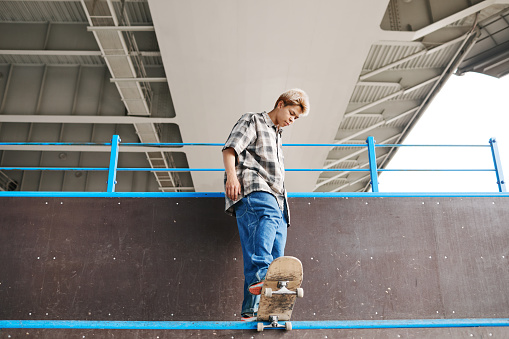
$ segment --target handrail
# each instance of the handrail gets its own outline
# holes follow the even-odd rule
[[[0,329],[126,329],[165,330],[253,330],[257,328],[257,322],[225,321],[121,321],[67,320],[0,320]],[[477,327],[509,327],[509,318],[469,318],[467,319],[420,319],[374,320],[324,320],[302,321],[292,321],[292,329],[392,329],[415,328],[454,328]],[[286,323],[282,320],[281,324]]]
[[[369,168],[363,169],[339,168],[327,169],[321,168],[317,169],[313,168],[295,168],[285,169],[285,171],[292,172],[341,172],[345,171],[352,172],[370,172],[372,192],[379,192],[378,187],[378,173],[383,172],[410,171],[423,172],[421,171],[446,172],[496,172],[497,184],[500,192],[506,192],[505,182],[497,143],[495,138],[490,139],[489,145],[438,145],[428,144],[424,145],[382,144],[377,144],[373,137],[371,136],[366,139],[366,144],[339,144],[335,143],[311,144],[282,144],[286,147],[290,146],[301,147],[367,147],[369,159]],[[377,168],[376,153],[376,147],[490,147],[495,168],[489,169],[381,169]],[[20,166],[0,167],[0,170],[10,171],[14,170],[33,171],[31,170],[46,171],[108,171],[107,192],[115,192],[116,178],[118,171],[179,172],[215,172],[224,171],[224,168],[148,168],[140,167],[118,168],[118,154],[122,146],[157,147],[211,146],[225,146],[221,143],[122,143],[118,135],[114,135],[111,143],[72,142],[0,142],[0,150],[3,146],[24,145],[35,146],[39,145],[50,146],[111,146],[109,167],[34,167]]]

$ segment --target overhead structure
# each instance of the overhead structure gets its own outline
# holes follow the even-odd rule
[[[457,73],[460,75],[470,71],[481,73],[499,78],[509,74],[509,9],[505,9],[495,13],[478,25],[480,31],[480,35],[471,51],[464,59],[459,66]]]
[[[403,1],[390,1],[380,27],[386,31],[398,32],[400,34],[388,34],[387,40],[381,40],[373,44],[368,54],[334,141],[338,146],[331,149],[323,168],[369,168],[367,150],[349,147],[348,144],[363,144],[368,135],[375,135],[378,144],[400,144],[445,82],[471,53],[479,38],[489,39],[486,26],[492,22],[494,17],[503,22],[508,12],[504,5],[494,5],[484,0],[469,4],[457,2],[454,10],[450,6],[453,2]],[[323,172],[318,179],[315,190],[328,192],[343,191],[365,191],[369,189],[370,181],[369,172],[332,172]],[[382,169],[394,154],[395,148],[377,148],[377,164]],[[487,48],[486,44],[479,47],[477,53]],[[503,44],[494,42],[500,51]],[[509,65],[505,65],[505,71],[509,71]],[[508,39],[509,31],[504,33]]]
[[[285,168],[348,169],[368,168],[367,150],[348,145],[365,143],[367,136],[374,136],[377,144],[401,143],[451,74],[474,71],[500,77],[508,72],[509,0],[451,0],[444,2],[425,0],[402,0],[354,2],[296,0],[289,11],[286,2],[142,0],[11,0],[0,3],[0,142],[109,142],[113,134],[119,134],[123,142],[223,142],[237,119],[243,112],[270,110],[279,94],[288,88],[299,87],[307,91],[311,99],[311,114],[285,130],[284,143],[319,143],[338,144],[334,147],[288,147],[285,151]],[[0,166],[48,166],[95,167],[108,164],[108,146],[28,146],[18,145],[0,148]],[[121,146],[119,166],[156,168],[222,168],[220,148],[195,147],[155,149]],[[0,186],[2,190],[100,191],[106,188],[106,172],[53,172],[5,171],[0,173]],[[117,191],[222,191],[222,174],[218,172],[153,172],[119,173]],[[292,191],[344,192],[369,190],[369,172],[337,171],[287,173],[287,190]],[[377,147],[377,166],[384,168],[397,150]]]
[[[0,77],[2,97],[0,109],[1,141],[36,142],[109,142],[113,133],[121,134],[123,142],[144,142],[148,143],[181,141],[177,126],[172,118],[175,116],[147,1],[88,1],[1,1],[0,24],[4,33],[0,39]],[[2,165],[25,163],[31,166],[100,166],[107,158],[108,147],[55,146],[28,148],[31,153],[12,148],[2,153]],[[2,172],[2,189],[41,190],[101,190],[105,184],[105,173],[78,172],[72,173]],[[174,191],[189,190],[190,178],[182,180],[183,175],[167,172],[123,173],[119,181],[120,189],[126,191]],[[182,156],[175,158],[173,152],[150,151],[146,152],[139,148],[133,153],[122,154],[121,159],[127,166],[161,168],[188,166]]]
[[[87,30],[92,31],[111,76],[111,81],[116,85],[122,101],[127,109],[127,115],[142,116],[151,116],[151,110],[153,93],[150,83],[154,81],[166,82],[166,78],[148,78],[144,63],[133,32],[147,32],[154,31],[154,26],[133,26],[129,19],[129,15],[124,2],[120,2],[120,8],[115,8],[112,0],[101,2],[90,0],[82,0],[83,7],[90,26]],[[132,123],[141,143],[161,143],[157,124],[148,121],[141,123]],[[154,172],[160,191],[172,191],[179,190],[182,186],[178,176],[170,172]],[[147,160],[152,168],[164,168],[175,167],[175,163],[170,153],[160,152],[146,152]]]

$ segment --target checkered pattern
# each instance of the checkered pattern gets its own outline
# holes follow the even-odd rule
[[[284,204],[286,200],[286,192],[284,186],[284,159],[282,150],[281,139],[282,128],[278,130],[266,112],[260,113],[248,113],[243,115],[234,126],[225,144],[223,150],[230,147],[234,149],[237,155],[236,168],[236,172],[242,187],[241,194],[239,200],[251,193],[257,191],[264,191],[273,194],[278,200],[279,207],[283,210]],[[233,205],[237,202],[226,197],[226,204],[225,209],[228,214],[234,215]],[[224,180],[226,185],[226,173]]]

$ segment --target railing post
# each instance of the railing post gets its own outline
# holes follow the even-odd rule
[[[371,182],[372,192],[379,192],[378,186],[377,165],[376,158],[375,145],[375,141],[373,137],[369,136],[366,141],[367,142],[370,170]]]
[[[498,149],[498,146],[495,138],[491,138],[489,142],[490,142],[494,165],[497,178],[497,182],[499,190],[499,192],[506,192],[506,189],[505,182],[503,174],[501,161]]]
[[[116,179],[118,163],[119,149],[120,139],[119,135],[113,135],[111,142],[111,151],[109,168],[108,175],[107,188],[107,192],[115,192],[115,186],[117,182]]]

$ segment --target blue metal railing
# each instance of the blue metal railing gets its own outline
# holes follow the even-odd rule
[[[321,168],[317,169],[306,168],[298,169],[286,169],[287,172],[340,172],[344,171],[353,172],[369,172],[370,174],[372,192],[376,193],[379,192],[378,181],[378,173],[383,172],[406,171],[434,171],[457,172],[495,172],[499,192],[506,192],[506,188],[498,146],[495,138],[491,138],[488,145],[414,145],[392,144],[383,144],[377,145],[372,135],[366,139],[366,144],[282,144],[286,147],[290,146],[305,147],[336,147],[340,146],[357,147],[367,147],[369,162],[369,168],[365,169],[336,168],[332,169],[325,169]],[[376,153],[376,147],[489,147],[493,158],[494,168],[490,169],[381,169],[377,168]],[[48,146],[111,146],[109,167],[0,167],[0,170],[10,171],[14,170],[27,171],[37,170],[38,171],[108,171],[107,192],[111,193],[115,192],[115,187],[117,183],[116,176],[119,171],[140,171],[163,172],[219,172],[225,170],[222,168],[144,168],[140,167],[118,168],[118,157],[121,146],[159,147],[208,146],[222,146],[225,144],[217,143],[121,143],[119,135],[114,135],[111,143],[34,143],[6,142],[0,143],[0,146],[27,145]]]
[[[125,329],[164,330],[257,330],[257,322],[225,321],[108,321],[64,320],[0,320],[0,329]],[[477,327],[509,327],[509,318],[469,318],[467,319],[412,319],[390,320],[326,320],[304,321],[292,321],[292,329],[392,329],[415,328],[454,328]],[[287,323],[283,320],[281,324]]]

